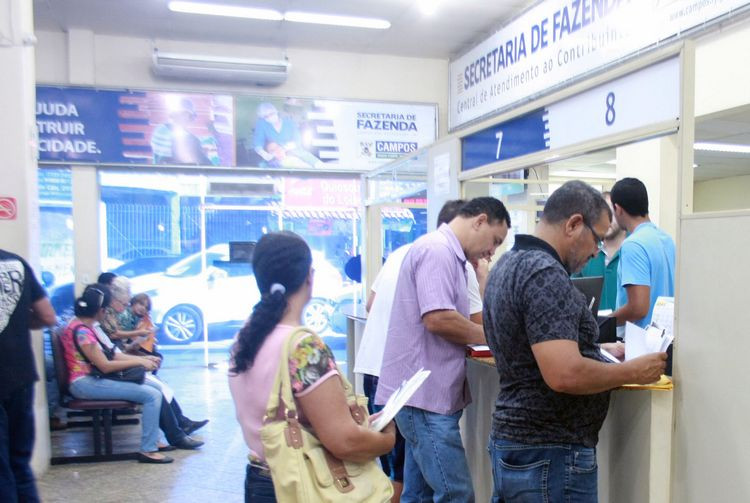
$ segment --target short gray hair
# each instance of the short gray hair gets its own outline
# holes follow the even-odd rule
[[[113,298],[117,300],[126,304],[129,303],[131,295],[130,290],[130,282],[126,277],[122,276],[116,276],[113,280],[109,287]]]
[[[608,204],[601,193],[588,184],[578,180],[573,180],[567,182],[551,194],[544,207],[542,218],[546,223],[555,224],[568,219],[571,215],[578,214],[582,215],[585,223],[592,226],[598,221],[602,213],[606,212],[611,221],[612,214]]]

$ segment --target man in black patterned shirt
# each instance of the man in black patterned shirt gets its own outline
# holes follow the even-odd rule
[[[597,502],[597,469],[595,447],[608,408],[609,390],[626,383],[649,383],[657,380],[664,370],[666,353],[656,353],[618,364],[606,363],[595,343],[599,328],[583,294],[572,285],[570,274],[578,271],[597,253],[611,221],[611,211],[600,193],[582,181],[570,181],[550,195],[534,235],[518,235],[512,250],[504,255],[490,273],[485,293],[483,314],[486,337],[495,358],[501,387],[496,402],[490,446],[494,468],[495,501],[514,500],[519,497],[537,498],[541,501]],[[608,348],[622,356],[624,349],[620,345]]]
[[[44,290],[36,279],[30,266],[20,256],[0,249],[0,502],[38,502],[39,498],[30,464],[34,441],[35,426],[33,410],[34,386],[37,376],[31,340],[30,329],[54,325],[56,321],[55,313]]]

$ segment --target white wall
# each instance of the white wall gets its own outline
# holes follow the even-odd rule
[[[750,46],[750,22],[745,22],[725,29],[699,40],[696,46],[695,113],[696,117],[744,105],[750,103],[750,67],[747,63],[747,51]]]
[[[746,209],[750,208],[750,175],[744,176],[729,177],[704,181],[695,183],[694,192],[694,212],[716,211]]]
[[[731,215],[696,215],[682,221],[680,251],[677,274],[681,293],[676,299],[678,314],[675,347],[675,410],[673,490],[672,501],[681,503],[726,502],[746,502],[750,500],[750,459],[748,452],[750,433],[747,424],[750,413],[750,394],[748,390],[747,356],[750,351],[750,338],[747,333],[750,319],[746,296],[750,275],[750,269],[743,265],[746,252],[750,246],[750,213]]]
[[[639,179],[646,185],[649,197],[649,215],[652,222],[674,238],[676,234],[677,222],[677,169],[678,159],[677,138],[676,135],[646,140],[616,148],[616,173],[618,179],[625,177],[634,177]]]
[[[412,58],[302,49],[288,49],[286,53],[292,66],[288,81],[281,86],[272,88],[178,81],[157,79],[150,73],[151,55],[154,48],[164,51],[220,56],[280,58],[281,50],[259,47],[146,39],[92,34],[94,75],[93,85],[118,88],[124,87],[216,91],[255,94],[434,103],[439,105],[439,136],[447,132],[448,60]],[[70,75],[77,65],[89,66],[89,62],[80,60],[82,51],[69,50],[73,41],[81,39],[61,32],[38,32],[37,79],[39,83],[60,84],[71,84]]]
[[[744,294],[750,279],[747,268],[742,266],[743,256],[750,245],[750,214],[741,212],[734,214],[706,214],[685,216],[681,219],[676,278],[679,290],[676,300],[676,335],[674,359],[675,376],[672,493],[673,502],[746,501],[750,500],[750,484],[747,477],[750,467],[747,447],[750,443],[746,419],[750,413],[746,356],[748,352],[747,326],[750,322]],[[750,68],[747,64],[747,49],[750,45],[750,24],[746,21],[699,40],[696,45],[695,116],[703,116],[750,103]],[[750,176],[711,180],[694,184],[693,211],[698,212],[750,206]]]
[[[12,197],[16,200],[17,214],[13,219],[0,221],[0,248],[17,254],[25,258],[35,270],[37,279],[41,279],[39,266],[39,210],[38,206],[34,90],[34,47],[24,42],[33,33],[32,4],[30,0],[3,1],[0,11],[0,24],[4,38],[0,53],[0,67],[5,73],[0,81],[0,106],[5,120],[0,125],[0,151],[2,155],[0,166],[0,197]],[[31,464],[36,475],[41,475],[48,466],[50,451],[48,415],[45,387],[43,379],[35,385],[34,409],[36,440]],[[31,338],[38,375],[44,376],[44,358],[41,331],[34,331]],[[4,28],[11,26],[11,31]]]

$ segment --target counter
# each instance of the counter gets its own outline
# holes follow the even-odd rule
[[[670,488],[673,411],[673,394],[671,390],[651,389],[647,386],[629,386],[612,391],[608,414],[600,433],[597,455],[599,470],[599,501],[611,503],[666,503],[670,501]],[[490,501],[493,487],[492,470],[487,448],[495,402],[499,387],[497,374],[493,357],[485,358],[467,358],[467,377],[471,390],[473,401],[465,410],[460,423],[462,436],[475,491],[475,501],[480,502]],[[362,305],[346,307],[348,376],[358,393],[362,393],[362,375],[354,375],[355,358],[362,336],[367,314]]]
[[[367,316],[367,310],[360,304],[353,304],[342,307],[342,313],[347,317],[347,378],[349,382],[354,384],[356,393],[363,393],[363,378],[361,374],[354,374],[355,360],[363,334]]]
[[[672,403],[673,397],[671,390],[649,389],[645,385],[617,389],[612,392],[608,414],[601,431],[597,451],[599,470],[599,501],[613,503],[647,502],[664,503],[669,502],[673,413]],[[493,358],[467,358],[467,376],[474,401],[465,409],[461,422],[462,436],[475,490],[476,501],[490,501],[493,486],[491,462],[487,450],[488,440],[492,424],[492,415],[499,385]]]

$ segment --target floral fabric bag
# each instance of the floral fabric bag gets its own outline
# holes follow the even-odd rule
[[[363,463],[354,463],[337,459],[326,449],[312,431],[299,422],[292,391],[289,367],[290,350],[303,333],[316,334],[305,327],[300,327],[292,331],[282,349],[280,365],[270,394],[261,434],[266,460],[270,468],[277,500],[283,502],[313,503],[344,502],[382,503],[390,500],[393,492],[391,482],[374,460]],[[352,416],[359,425],[368,424],[367,397],[355,395],[349,382],[341,376]]]

